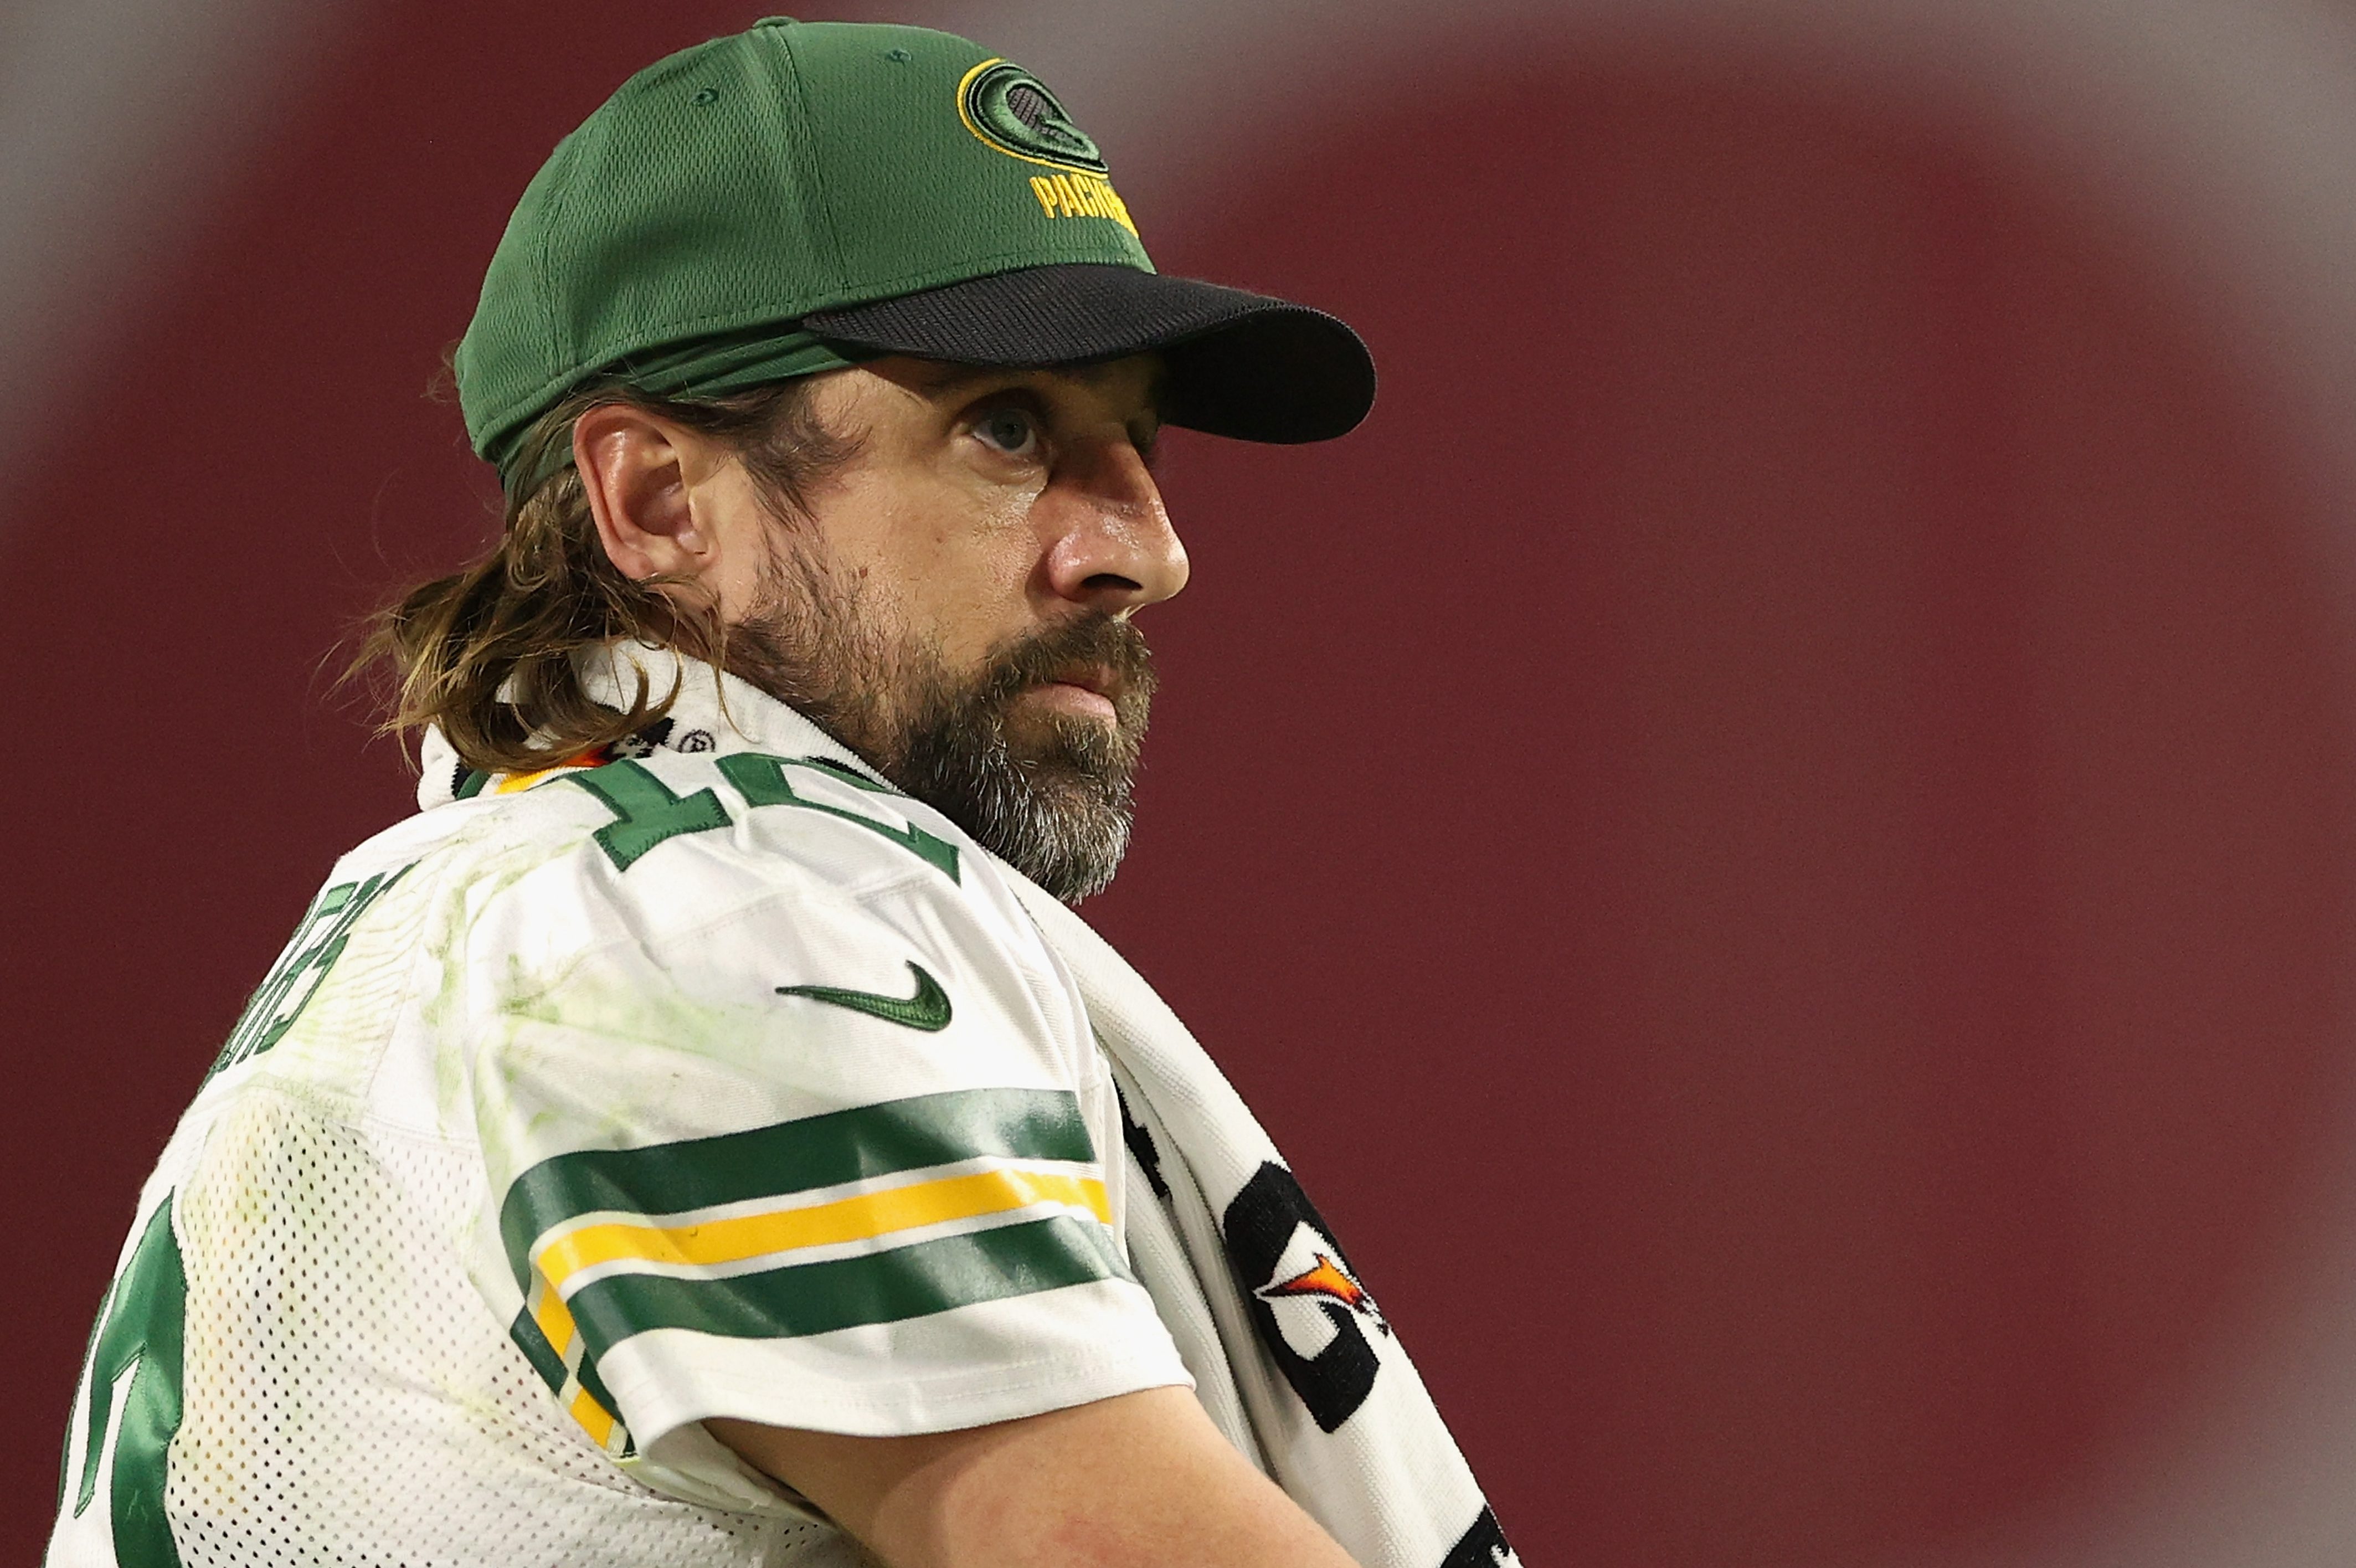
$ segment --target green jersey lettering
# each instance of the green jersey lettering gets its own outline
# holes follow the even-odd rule
[[[912,823],[898,829],[864,815],[796,794],[785,772],[788,767],[806,768],[868,792],[903,799],[899,792],[831,759],[818,757],[784,758],[756,752],[741,752],[717,758],[717,767],[751,806],[790,805],[822,812],[862,826],[925,860],[948,875],[954,883],[960,880],[958,846]]]
[[[110,1440],[113,1457],[107,1503],[111,1513],[114,1562],[122,1568],[180,1568],[164,1509],[166,1450],[181,1422],[186,1278],[171,1225],[172,1202],[168,1196],[148,1223],[129,1262],[109,1293],[87,1367],[87,1419],[73,1515],[80,1518],[92,1504]],[[77,1434],[68,1434],[67,1471],[70,1476]],[[128,1372],[119,1419],[115,1419],[114,1399]]]
[[[351,928],[375,899],[406,875],[411,866],[397,871],[329,887],[317,897],[268,976],[254,993],[206,1079],[273,1047],[292,1027],[348,942]]]
[[[727,828],[733,822],[712,790],[705,788],[682,799],[637,761],[624,760],[563,777],[597,797],[617,819],[594,832],[594,837],[618,872],[626,872],[637,859],[666,840],[682,834]]]

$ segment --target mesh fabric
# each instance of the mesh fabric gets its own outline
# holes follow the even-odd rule
[[[819,1526],[720,1513],[662,1497],[614,1469],[562,1413],[461,1272],[447,1240],[476,1199],[462,1151],[379,1138],[374,1154],[358,1133],[323,1122],[288,1096],[256,1088],[225,1108],[177,1201],[187,1275],[185,1421],[172,1449],[166,1508],[186,1568],[310,1564],[501,1564],[500,1568],[851,1563],[860,1560],[838,1535]]]

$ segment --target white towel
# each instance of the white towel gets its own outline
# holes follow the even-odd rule
[[[1133,1122],[1130,1141],[1163,1208],[1132,1201],[1128,1232],[1133,1263],[1175,1339],[1212,1418],[1365,1568],[1519,1568],[1515,1555],[1408,1356],[1263,1129],[1191,1033],[1137,972],[1080,918],[1011,868],[1002,869],[1077,983]]]

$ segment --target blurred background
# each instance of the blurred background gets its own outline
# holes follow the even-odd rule
[[[1162,268],[1289,294],[1357,323],[1383,366],[1381,404],[1352,438],[1298,452],[1175,439],[1166,486],[1196,567],[1186,598],[1148,618],[1166,674],[1131,864],[1087,908],[1223,1058],[1363,1265],[1532,1566],[2346,1564],[2356,1543],[2356,4],[2258,0],[1194,0],[1183,5],[907,0],[824,14],[947,27],[1031,66],[1102,145]],[[431,382],[518,192],[557,139],[637,66],[759,15],[712,1],[14,0],[0,34],[0,638],[26,742],[7,766],[0,988],[10,1063],[0,1168],[19,1229],[0,1556],[38,1552],[77,1363],[144,1176],[228,1027],[337,853],[410,809],[411,774],[327,676],[355,616],[487,541],[494,490]]]

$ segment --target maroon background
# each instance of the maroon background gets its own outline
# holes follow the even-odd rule
[[[1976,1536],[2084,1482],[2122,1434],[2168,1411],[2263,1278],[2350,1062],[2335,985],[2351,924],[2349,633],[2326,596],[2306,456],[2268,437],[2267,371],[2057,175],[1872,97],[1789,81],[1759,59],[1532,50],[1423,64],[1145,227],[1163,267],[1294,293],[1357,322],[1384,365],[1382,405],[1350,440],[1299,451],[1177,439],[1166,486],[1196,567],[1186,598],[1149,617],[1166,675],[1131,867],[1089,910],[1219,1053],[1353,1248],[1532,1564],[1839,1564]],[[636,64],[746,18],[719,5],[573,5],[561,34],[523,4],[395,0],[312,82],[51,429],[0,514],[10,688],[19,693],[5,990],[18,1047],[4,1168],[17,1216],[23,1399],[5,1436],[0,1555],[37,1552],[75,1365],[142,1176],[228,1026],[335,854],[408,808],[400,758],[327,699],[320,659],[359,610],[484,541],[489,496],[448,407],[420,399],[515,195],[551,144]]]

